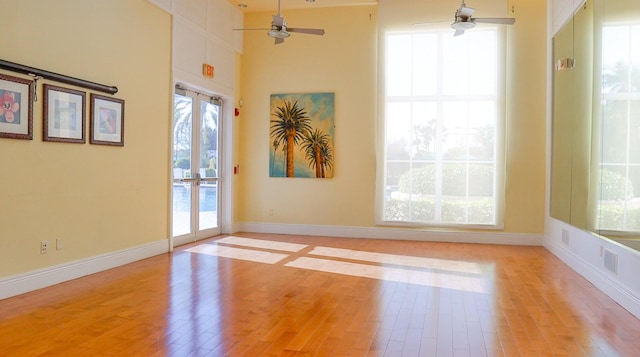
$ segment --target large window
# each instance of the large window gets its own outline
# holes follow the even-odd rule
[[[504,74],[504,56],[502,32],[495,28],[478,27],[460,36],[453,36],[453,30],[400,33],[387,33],[385,41],[385,95],[383,172],[380,216],[385,224],[412,224],[442,226],[467,225],[490,227],[501,226],[503,180]]]

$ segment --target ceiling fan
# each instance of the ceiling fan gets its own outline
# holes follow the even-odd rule
[[[451,24],[451,26],[455,31],[454,36],[458,36],[463,34],[465,30],[475,27],[477,23],[484,23],[503,24],[510,25],[515,23],[515,18],[473,18],[472,16],[475,11],[475,9],[467,7],[463,0],[460,8],[456,11],[454,19],[454,23]]]
[[[487,23],[511,25],[515,23],[515,18],[475,18],[471,16],[475,13],[475,9],[466,6],[465,2],[463,0],[459,9],[456,10],[454,18],[454,22],[450,25],[455,31],[454,36],[459,36],[464,34],[465,30],[471,29],[475,27],[477,23]]]
[[[280,7],[280,0],[278,0],[278,10],[277,15],[273,15],[272,18],[271,28],[242,29],[233,29],[236,30],[268,30],[268,36],[274,38],[276,45],[284,42],[284,39],[290,37],[291,33],[299,33],[317,35],[325,35],[325,29],[299,28],[295,28],[287,27],[286,20],[282,17]]]

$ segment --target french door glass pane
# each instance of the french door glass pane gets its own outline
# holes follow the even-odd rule
[[[206,180],[201,182],[199,200],[199,230],[214,228],[218,226],[217,217],[217,181],[209,179],[217,178],[218,164],[218,129],[220,106],[206,101],[201,101],[200,106],[201,117],[200,142],[200,177]]]
[[[174,183],[173,186],[173,229],[172,236],[178,236],[191,233],[191,205],[192,189],[189,183],[180,184]]]
[[[218,128],[219,106],[208,102],[202,101],[201,104],[201,119],[200,142],[200,174],[201,178],[213,178],[217,177]]]
[[[217,199],[218,193],[217,186],[217,182],[210,182],[204,181],[199,187],[200,192],[199,199],[199,230],[214,228],[218,226],[217,217]]]
[[[174,98],[174,109],[173,146],[173,151],[174,155],[173,160],[173,230],[172,235],[177,236],[191,233],[191,209],[192,195],[190,183],[182,183],[177,180],[192,177],[191,172],[192,134],[193,121],[192,106],[192,100],[190,97],[176,94]]]
[[[175,97],[175,118],[173,134],[174,155],[173,162],[173,179],[180,179],[190,177],[192,142],[192,98],[176,94]]]

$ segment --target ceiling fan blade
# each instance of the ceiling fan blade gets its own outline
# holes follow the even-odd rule
[[[254,30],[267,31],[272,29],[270,28],[240,28],[236,29],[231,29],[234,31],[250,31]]]
[[[516,19],[514,18],[474,18],[471,20],[477,23],[486,23],[501,24],[505,24],[510,25],[515,23]]]
[[[287,30],[289,32],[294,32],[307,34],[318,35],[324,35],[326,30],[322,29],[300,28],[292,28],[288,27]]]
[[[454,34],[454,38],[455,36],[459,36],[463,34],[464,34],[465,31],[460,29],[457,29]]]
[[[472,15],[475,11],[475,9],[463,6],[459,9],[457,16],[466,17],[471,17]]]
[[[450,20],[443,20],[439,21],[431,21],[418,23],[414,23],[413,26],[421,26],[434,24],[441,23],[450,22]]]
[[[282,27],[284,24],[284,19],[282,16],[276,15],[272,15],[272,26]]]

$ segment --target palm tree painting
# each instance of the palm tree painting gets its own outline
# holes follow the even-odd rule
[[[269,163],[270,177],[333,178],[334,160],[334,93],[304,93],[302,94],[272,94],[270,100],[271,120],[270,118]]]

